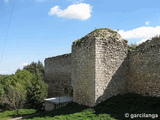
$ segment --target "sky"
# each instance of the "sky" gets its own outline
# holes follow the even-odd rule
[[[101,28],[110,28],[114,30],[118,30],[122,37],[127,40],[129,44],[139,44],[152,37],[160,34],[160,0],[98,0],[0,0],[0,74],[14,74],[17,69],[22,68],[26,65],[39,60],[44,63],[45,58],[59,55],[69,53],[71,52],[71,48],[72,42],[84,36],[90,32],[96,29]]]

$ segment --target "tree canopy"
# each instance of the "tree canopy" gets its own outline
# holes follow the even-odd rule
[[[36,62],[32,62],[32,63],[26,66],[25,65],[23,69],[18,69],[14,75],[1,75],[0,78],[0,105],[5,104],[10,108],[17,110],[23,106],[25,104],[30,104],[32,108],[33,107],[36,108],[40,108],[40,106],[43,101],[47,96],[47,84],[43,81],[44,79],[44,69],[43,65],[39,60],[36,64]]]

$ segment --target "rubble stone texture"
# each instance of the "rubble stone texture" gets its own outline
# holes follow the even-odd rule
[[[64,95],[67,88],[67,95],[72,95],[72,88],[73,90],[73,101],[85,105],[90,106],[94,106],[107,99],[118,94],[133,93],[137,93],[143,95],[155,96],[159,97],[160,95],[160,38],[155,38],[140,45],[132,50],[128,50],[128,45],[126,41],[122,39],[120,35],[116,31],[106,28],[100,28],[102,29],[97,29],[73,43],[72,48],[72,53],[70,54],[45,59],[45,80],[49,85],[49,97],[56,97]],[[59,88],[55,86],[59,84]]]
[[[137,50],[129,52],[128,57],[129,55],[129,64],[128,81],[127,85],[128,91],[128,92],[132,92],[142,94],[140,95],[155,96],[160,97],[160,38],[155,37],[150,41],[148,41],[144,43],[137,47]]]
[[[71,94],[72,90],[71,83],[71,54],[64,54],[66,55],[56,56],[58,57],[53,57],[45,59],[45,81],[48,85],[48,97],[55,97],[64,96],[69,95],[67,96],[72,96]]]
[[[79,40],[74,42],[72,48],[72,84],[74,93],[73,94],[73,98],[74,102],[91,106],[93,106],[110,97],[117,94],[126,92],[125,91],[126,81],[126,75],[127,69],[123,64],[124,61],[127,56],[127,45],[125,42],[117,32],[109,29],[99,29],[90,33],[84,37]]]

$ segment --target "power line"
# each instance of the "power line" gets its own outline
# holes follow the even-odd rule
[[[4,55],[4,53],[7,41],[8,34],[11,22],[14,8],[15,2],[15,0],[13,0],[13,2],[10,16],[9,21],[7,28],[7,29],[4,40],[4,45],[2,49],[2,53],[0,61],[1,63]]]

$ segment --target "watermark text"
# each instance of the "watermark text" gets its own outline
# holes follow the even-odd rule
[[[154,119],[158,118],[158,114],[149,114],[145,113],[135,114],[126,113],[124,114],[125,118],[135,119],[140,118],[149,118]]]

